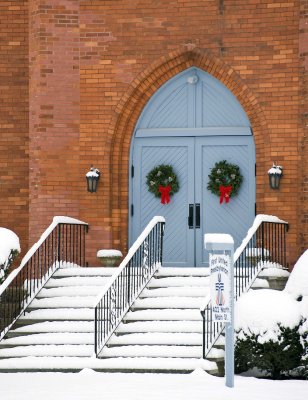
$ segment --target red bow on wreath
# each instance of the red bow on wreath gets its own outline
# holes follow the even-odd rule
[[[161,203],[164,204],[168,204],[170,201],[170,196],[169,194],[171,190],[171,186],[169,185],[165,187],[163,186],[159,186],[159,191],[161,194]]]
[[[220,204],[222,204],[224,200],[226,201],[224,202],[229,203],[230,199],[230,194],[232,190],[232,186],[222,186],[222,184],[219,188],[220,194]]]

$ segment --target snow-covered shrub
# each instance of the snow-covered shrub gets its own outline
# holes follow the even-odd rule
[[[293,298],[298,300],[299,307],[302,317],[307,321],[301,326],[300,331],[301,337],[305,344],[306,352],[303,358],[301,366],[295,371],[296,374],[305,378],[308,379],[308,250],[306,250],[301,256],[296,263],[292,271],[285,288],[285,291],[290,294]]]
[[[236,332],[235,355],[235,367],[237,374],[251,369],[256,368],[266,373],[274,379],[279,379],[289,375],[293,369],[297,368],[301,365],[307,352],[306,327],[307,321],[302,315],[299,303],[288,294],[289,293],[266,289],[264,290],[252,291],[247,293],[240,298],[236,306],[236,311],[235,328]]]
[[[8,274],[10,266],[16,257],[20,252],[20,245],[18,236],[12,231],[8,229],[4,228],[0,228],[0,285],[4,281]]]
[[[262,335],[249,334],[241,332],[236,341],[235,350],[235,369],[237,373],[244,372],[255,367],[267,373],[274,379],[279,379],[289,375],[292,370],[299,367],[305,352],[301,340],[299,332],[299,326],[292,328],[287,328],[277,325],[276,332],[278,337],[263,342]]]

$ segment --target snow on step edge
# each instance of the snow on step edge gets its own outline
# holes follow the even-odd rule
[[[90,358],[68,357],[24,357],[26,358],[14,359],[0,360],[0,370],[41,370],[80,370],[86,368],[105,371],[112,370],[126,371],[134,370],[149,371],[153,370],[158,371],[192,371],[197,368],[201,368],[207,371],[216,371],[217,367],[216,363],[207,360],[191,358],[193,359],[171,358],[167,359],[161,358],[125,358],[103,359]]]

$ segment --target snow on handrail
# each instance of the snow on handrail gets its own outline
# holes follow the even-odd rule
[[[0,297],[5,290],[13,281],[25,265],[30,259],[45,240],[58,224],[68,224],[89,225],[84,222],[70,217],[62,216],[54,216],[52,222],[49,226],[43,233],[38,241],[30,248],[21,261],[19,267],[13,270],[6,279],[0,287]]]
[[[143,231],[133,244],[129,250],[126,256],[122,261],[118,268],[116,273],[112,276],[108,283],[96,297],[93,303],[93,307],[96,307],[101,300],[112,285],[116,280],[128,263],[140,246],[144,241],[147,237],[156,224],[160,222],[165,223],[165,218],[161,216],[154,216]]]
[[[94,306],[95,312],[94,333],[95,341],[94,345],[97,358],[119,324],[123,319],[127,312],[146,285],[160,266],[162,261],[162,255],[163,239],[165,220],[163,217],[154,217],[147,226],[131,248],[118,269],[111,279],[97,298],[96,304]]]
[[[240,255],[244,250],[246,246],[259,227],[263,222],[268,222],[284,224],[288,224],[287,222],[282,220],[275,216],[263,214],[260,214],[255,217],[253,224],[249,230],[248,231],[246,236],[243,240],[240,246],[238,247],[234,253],[234,263],[237,261]]]

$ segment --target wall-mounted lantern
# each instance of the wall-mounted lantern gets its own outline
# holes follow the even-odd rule
[[[86,175],[87,185],[87,191],[93,193],[97,191],[97,187],[100,176],[100,171],[92,166],[89,172],[88,171]]]
[[[279,166],[274,163],[272,167],[268,170],[269,182],[271,190],[272,189],[279,189],[280,181],[280,180],[283,175],[283,167],[281,166]]]

